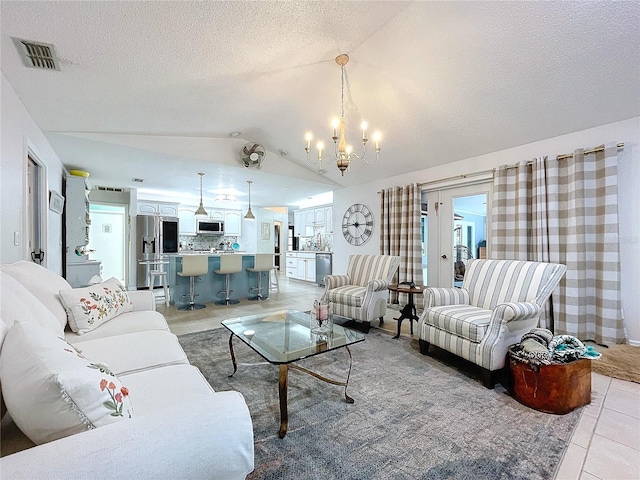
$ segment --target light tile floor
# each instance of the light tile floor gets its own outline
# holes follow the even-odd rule
[[[556,480],[640,480],[640,385],[592,373],[592,403],[583,408],[580,421],[572,437],[563,461],[556,476]],[[179,311],[174,306],[166,307],[159,301],[157,308],[166,317],[172,332],[178,335],[206,330],[219,327],[224,319],[277,309],[309,310],[314,300],[322,295],[323,288],[313,284],[288,279],[280,274],[280,292],[271,291],[269,300],[259,302],[243,300],[238,305],[222,306],[207,303],[207,308],[194,311]],[[393,318],[398,316],[398,311],[388,309],[383,328],[395,332],[398,324]],[[403,336],[410,336],[409,322],[405,321],[402,327]],[[161,294],[161,290],[156,290],[156,294]]]

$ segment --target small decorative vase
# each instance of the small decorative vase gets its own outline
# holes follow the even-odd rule
[[[316,300],[310,314],[310,329],[312,334],[327,334],[333,331],[333,320],[330,309],[330,304],[328,301]]]

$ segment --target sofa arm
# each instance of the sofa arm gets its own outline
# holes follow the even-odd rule
[[[386,280],[379,279],[377,280],[373,280],[367,283],[366,289],[367,293],[372,292],[376,292],[385,290],[389,287],[390,283],[390,282]]]
[[[70,436],[1,458],[0,463],[2,478],[33,480],[38,479],[97,479],[112,480],[127,471],[137,479],[183,478],[208,480],[244,479],[254,468],[253,428],[248,409],[241,394],[235,391],[221,392],[176,404],[172,407]]]
[[[130,300],[133,304],[133,311],[148,311],[150,310],[155,311],[156,309],[155,296],[151,291],[144,290],[140,291],[131,291],[127,292]]]
[[[432,307],[451,305],[470,305],[470,296],[468,290],[462,288],[427,287],[424,291],[423,300],[425,309]]]

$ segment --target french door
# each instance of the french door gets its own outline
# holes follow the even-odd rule
[[[426,273],[426,284],[430,286],[444,287],[461,286],[469,260],[473,258],[487,258],[487,248],[489,240],[491,216],[492,182],[488,181],[477,184],[422,191],[423,215],[424,262]]]

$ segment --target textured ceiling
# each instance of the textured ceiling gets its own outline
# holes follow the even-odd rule
[[[257,205],[293,204],[309,195],[442,164],[640,115],[640,6],[639,2],[242,2],[108,2],[1,1],[1,69],[66,166],[89,170],[93,185],[134,188],[133,177],[145,178],[144,187],[183,199],[198,197],[198,171],[204,171],[206,190],[231,189],[246,194],[246,180],[253,180],[252,199]],[[373,167],[356,164],[342,178],[334,164],[321,176],[305,160],[303,135],[309,129],[330,144],[329,122],[340,110],[340,70],[333,60],[340,53],[350,54],[345,92],[348,139],[357,140],[362,118],[383,134],[380,164]],[[10,37],[54,44],[62,67],[60,72],[32,70],[23,66]],[[262,170],[244,169],[236,152],[246,141],[259,142],[269,150]],[[231,131],[243,132],[240,138],[229,138]],[[280,148],[291,152],[286,158],[278,154]]]

